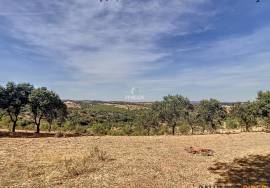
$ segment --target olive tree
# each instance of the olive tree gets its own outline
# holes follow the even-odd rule
[[[46,119],[49,124],[49,126],[48,131],[51,132],[52,124],[55,120],[59,120],[58,121],[61,125],[67,116],[67,108],[66,106],[58,96],[53,93],[52,92],[51,101],[50,109],[46,110],[46,112],[44,114],[45,119]]]
[[[191,134],[193,134],[195,130],[196,129],[203,123],[201,119],[199,117],[198,107],[197,106],[193,106],[193,107],[189,112],[186,120],[191,130]]]
[[[14,82],[8,82],[5,88],[3,87],[0,88],[0,108],[4,109],[10,118],[13,124],[12,127],[12,132],[15,132],[16,127],[18,119],[18,117],[23,107],[24,107],[29,103],[28,98],[30,94],[33,89],[33,86],[27,83],[21,83],[16,85]]]
[[[66,120],[68,113],[67,107],[66,104],[61,101],[60,105],[57,111],[57,118],[56,116],[57,120],[57,124],[61,126],[62,126],[62,125]]]
[[[211,100],[203,100],[199,103],[198,108],[198,117],[202,122],[203,133],[207,127],[205,126],[210,127],[211,130],[214,131],[217,129],[218,125],[221,125],[222,121],[223,120],[224,120],[226,114],[224,109],[219,101],[214,99],[209,99]]]
[[[257,109],[257,114],[259,118],[261,118],[266,124],[268,128],[270,124],[270,91],[264,91],[266,92],[261,91],[259,92],[258,92],[256,101],[255,102]]]
[[[142,125],[142,128],[146,131],[147,135],[150,135],[151,130],[155,130],[159,128],[159,124],[158,113],[152,109],[146,109],[148,110],[143,110],[141,114],[137,117],[139,118],[138,122],[141,127]]]
[[[7,100],[6,102],[7,97],[6,99],[6,93],[5,88],[0,85],[0,109],[5,109],[6,108]]]
[[[168,124],[168,126],[172,128],[172,133],[174,136],[176,126],[179,121],[185,121],[192,106],[188,98],[182,97],[184,96],[179,95],[171,96],[173,95],[168,95],[163,98],[163,101],[159,102],[156,107],[158,111],[160,119]]]
[[[33,90],[29,97],[30,105],[33,116],[34,121],[37,127],[36,133],[40,133],[40,127],[41,121],[43,118],[47,120],[51,127],[53,120],[57,118],[57,115],[58,111],[62,109],[64,105],[60,98],[57,94],[52,91],[48,90],[44,87]]]
[[[255,125],[257,124],[257,108],[256,104],[248,101],[248,102],[243,103],[239,103],[233,106],[232,112],[233,116],[235,116],[239,121],[242,126],[244,126],[246,131],[250,131],[250,128]]]
[[[262,92],[261,90],[259,93],[258,91],[257,97],[256,104],[258,108],[258,115],[259,115],[264,118],[270,118],[270,91]]]

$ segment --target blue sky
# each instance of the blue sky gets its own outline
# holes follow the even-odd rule
[[[264,0],[257,4],[254,0],[121,0],[100,3],[99,0],[52,0],[48,1],[40,0],[0,0],[0,84],[3,85],[8,81],[33,83],[36,87],[45,86],[56,91],[64,99],[75,99],[124,100],[135,87],[146,101],[157,100],[168,94],[181,94],[188,97],[192,100],[199,100],[207,98],[216,98],[222,101],[242,101],[254,99],[258,90],[270,90],[270,0]]]

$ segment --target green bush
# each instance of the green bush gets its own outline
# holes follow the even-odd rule
[[[178,131],[182,134],[189,134],[191,130],[190,126],[186,123],[180,123],[178,126]]]
[[[161,125],[159,129],[153,132],[157,135],[167,135],[172,134],[169,132],[171,132],[170,128],[167,126],[163,124],[164,125]]]
[[[75,128],[74,132],[77,133],[87,133],[88,127],[84,126],[77,125]]]
[[[11,123],[11,122],[10,118],[4,115],[1,117],[0,124],[1,128],[5,128],[3,129],[9,128],[9,127]]]
[[[135,124],[133,131],[132,129],[132,134],[130,135],[137,136],[144,136],[148,135],[148,131],[142,127],[140,126],[136,126]],[[153,133],[150,131],[149,134],[150,135]]]
[[[21,119],[23,120],[18,121],[17,125],[23,127],[25,127],[31,124],[31,121],[25,119]]]
[[[109,132],[108,131],[105,125],[103,124],[95,124],[93,125],[92,125],[90,129],[92,133],[96,134],[97,135],[105,135]]]
[[[239,123],[237,119],[235,118],[228,118],[225,120],[226,128],[229,129],[235,129],[239,128]]]

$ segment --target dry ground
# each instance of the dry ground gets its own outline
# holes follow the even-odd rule
[[[236,185],[242,181],[250,181],[249,184],[254,184],[269,180],[270,176],[270,133],[243,133],[227,135],[226,134],[212,135],[180,136],[130,137],[112,137],[110,136],[98,137],[50,138],[0,138],[0,187],[197,187],[200,185],[207,185],[219,183],[232,184]],[[213,149],[216,153],[213,157],[189,154],[183,149],[190,146],[195,146]]]

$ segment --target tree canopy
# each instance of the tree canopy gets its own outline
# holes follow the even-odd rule
[[[223,119],[225,118],[225,114],[226,114],[224,109],[219,101],[214,99],[209,99],[211,100],[203,100],[199,103],[198,110],[199,115],[198,116],[202,121],[203,124],[211,129],[215,131],[217,128],[217,126],[221,124]],[[207,127],[203,127],[204,131]]]
[[[63,109],[65,109],[64,105],[65,106],[58,95],[52,91],[48,90],[44,87],[36,89],[35,88],[29,97],[29,98],[31,110],[35,124],[36,124],[37,128],[36,132],[39,133],[40,131],[40,125],[42,118],[44,118],[51,124],[53,120],[57,118],[58,113]]]
[[[242,103],[237,104],[233,107],[232,114],[239,119],[241,125],[244,126],[246,131],[249,131],[252,126],[256,124],[257,124],[257,117],[256,112],[257,114],[257,108],[255,103],[253,102],[248,102]]]
[[[160,119],[168,124],[172,129],[172,134],[174,135],[177,122],[182,121],[183,121],[188,117],[189,111],[191,108],[192,110],[192,105],[188,99],[188,98],[178,95],[173,96],[171,95],[167,95],[169,96],[165,96],[161,102],[156,104],[156,107],[155,107],[158,111]]]
[[[30,94],[33,89],[32,85],[28,83],[15,84],[14,82],[8,82],[5,88],[3,87],[0,88],[0,107],[5,110],[8,114],[10,118],[10,119],[13,123],[12,130],[12,132],[15,132],[16,124],[18,120],[18,117],[20,113],[22,108],[28,104],[28,98]]]

